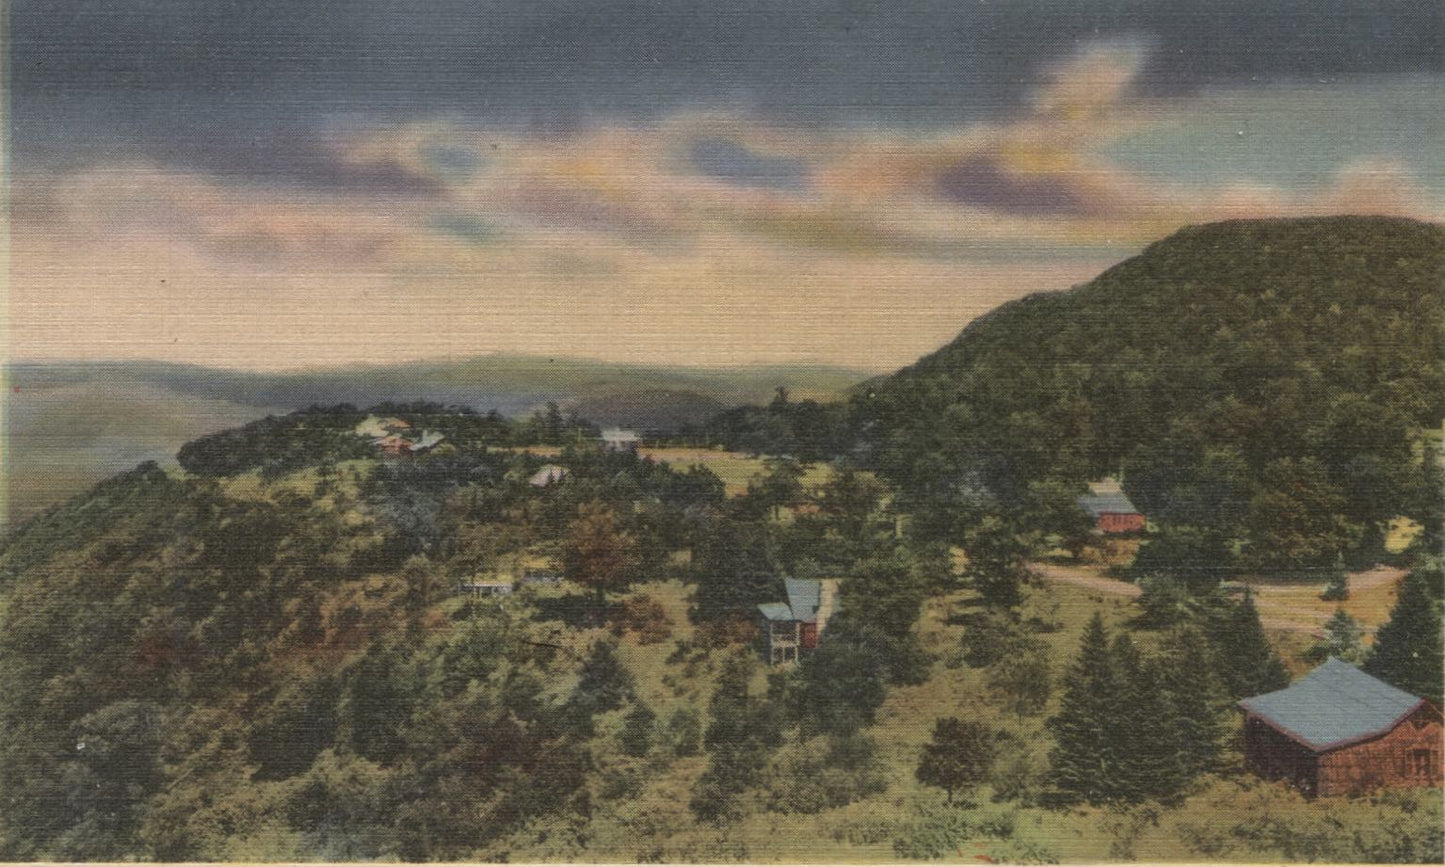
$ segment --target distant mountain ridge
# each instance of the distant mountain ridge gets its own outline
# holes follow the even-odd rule
[[[119,385],[147,383],[189,396],[259,407],[301,408],[314,403],[370,403],[418,400],[469,406],[483,412],[494,409],[508,416],[530,411],[550,401],[563,402],[638,391],[694,393],[728,406],[768,400],[780,384],[799,396],[830,400],[871,374],[829,365],[756,365],[704,367],[627,364],[575,358],[514,355],[490,355],[454,361],[426,361],[275,372],[247,371],[159,361],[13,361],[6,365],[9,384],[26,389],[104,382]]]
[[[869,373],[821,365],[768,365],[713,368],[623,364],[581,359],[496,355],[453,361],[421,361],[389,365],[278,372],[242,371],[157,361],[13,362],[6,365],[7,439],[4,459],[10,522],[21,519],[108,476],[148,459],[167,464],[181,444],[205,434],[237,426],[256,418],[321,404],[352,403],[360,408],[382,402],[431,401],[521,417],[553,402],[595,417],[601,423],[642,428],[671,427],[704,421],[722,408],[770,400],[777,387],[822,400],[838,398]]]

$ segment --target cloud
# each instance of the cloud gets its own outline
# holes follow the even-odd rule
[[[1141,72],[1149,55],[1149,50],[1142,39],[1089,44],[1067,60],[1049,67],[1045,77],[1045,84],[1034,91],[1031,101],[1032,110],[1038,117],[1067,122],[1094,121],[1119,107],[1137,84]]]
[[[183,160],[97,160],[75,169],[19,172],[14,181],[13,335],[18,352],[34,355],[143,355],[213,363],[277,367],[496,351],[547,352],[653,362],[831,361],[876,368],[907,363],[998,302],[1077,283],[1182,225],[1226,218],[1353,212],[1440,218],[1442,209],[1403,154],[1350,152],[1321,184],[1291,188],[1243,174],[1198,175],[1115,159],[1113,143],[1168,127],[1209,101],[1141,97],[1140,84],[1153,62],[1139,42],[1111,40],[1039,69],[1032,98],[990,121],[917,129],[883,125],[788,124],[744,111],[694,110],[642,121],[536,128],[459,115],[403,124],[352,118],[300,139],[283,138],[264,164],[303,154],[285,173],[221,171],[194,154]]]

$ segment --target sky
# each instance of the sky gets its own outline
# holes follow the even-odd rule
[[[1014,297],[1075,286],[1185,224],[1226,219],[1364,212],[1445,221],[1445,14],[1431,0],[1075,0],[934,0],[883,2],[796,0],[628,0],[10,0],[8,25],[9,357],[20,359],[155,359],[261,370],[523,353],[663,364],[827,363],[879,371],[904,365],[947,341],[973,318]]]

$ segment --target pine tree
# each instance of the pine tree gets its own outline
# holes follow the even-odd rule
[[[1028,578],[1025,562],[1029,548],[1009,524],[1001,519],[990,516],[982,521],[968,536],[965,543],[968,558],[963,575],[980,594],[987,605],[999,608],[1010,608],[1018,605],[1021,599],[1021,587]]]
[[[1047,722],[1057,744],[1050,754],[1050,775],[1053,785],[1068,797],[1086,800],[1094,805],[1113,801],[1119,793],[1117,774],[1116,740],[1110,729],[1120,702],[1123,698],[1102,616],[1097,611],[1085,630],[1078,656],[1063,680],[1064,689],[1059,713]]]
[[[567,716],[579,732],[590,734],[593,729],[593,716],[618,709],[634,694],[634,682],[631,674],[616,654],[616,645],[607,639],[595,642],[580,669],[578,682],[566,703]]]
[[[1212,628],[1210,639],[1214,652],[1216,668],[1230,698],[1239,699],[1284,688],[1289,682],[1288,674],[1265,634],[1250,592],[1247,588],[1244,597],[1240,602],[1227,607]]]
[[[1363,656],[1363,648],[1360,641],[1362,631],[1357,621],[1342,609],[1338,609],[1326,623],[1324,640],[1309,650],[1308,657],[1320,662],[1329,657],[1335,657],[1353,664],[1359,664]]]
[[[1320,596],[1322,601],[1344,601],[1349,597],[1348,582],[1348,572],[1342,554],[1337,554],[1335,561],[1331,569],[1330,579]]]
[[[1419,480],[1416,486],[1415,505],[1410,514],[1422,527],[1411,545],[1412,549],[1431,555],[1438,554],[1445,546],[1445,480],[1442,476],[1438,461],[1438,450],[1431,441],[1427,440],[1422,444],[1423,455]]]
[[[690,806],[697,818],[709,821],[732,821],[741,815],[737,800],[738,795],[759,781],[770,752],[781,738],[771,703],[750,695],[749,685],[755,665],[751,655],[736,655],[722,665],[709,706],[710,723],[705,731],[704,742],[711,757],[708,767],[695,784]]]
[[[1224,689],[1210,661],[1205,638],[1196,627],[1186,626],[1176,632],[1166,641],[1159,671],[1158,681],[1166,696],[1182,765],[1187,777],[1211,771],[1218,766],[1224,732],[1222,711],[1227,702],[1224,696]]]
[[[1364,667],[1365,671],[1411,694],[1427,698],[1439,705],[1442,697],[1442,664],[1441,615],[1435,601],[1430,596],[1423,571],[1417,570],[1410,573],[1402,585],[1389,621],[1379,628],[1374,649]]]
[[[1112,723],[1107,730],[1114,743],[1111,752],[1117,762],[1116,776],[1119,781],[1119,801],[1134,802],[1152,799],[1167,800],[1177,795],[1185,781],[1185,771],[1179,754],[1178,733],[1164,693],[1159,687],[1159,671],[1153,661],[1145,661],[1127,634],[1116,638],[1111,652],[1123,699],[1117,705]]]

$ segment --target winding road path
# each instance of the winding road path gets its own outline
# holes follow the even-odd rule
[[[1312,633],[1320,631],[1325,618],[1316,610],[1303,606],[1291,606],[1278,598],[1283,593],[1298,591],[1299,585],[1276,586],[1250,585],[1260,600],[1261,622],[1266,628],[1287,631]],[[1035,562],[1029,565],[1030,571],[1048,581],[1136,599],[1143,591],[1138,585],[1105,577],[1085,568]],[[1379,566],[1367,571],[1353,574],[1349,578],[1349,586],[1352,592],[1361,592],[1396,583],[1403,577],[1405,571],[1392,567]],[[1373,632],[1373,627],[1367,627],[1367,631]]]

